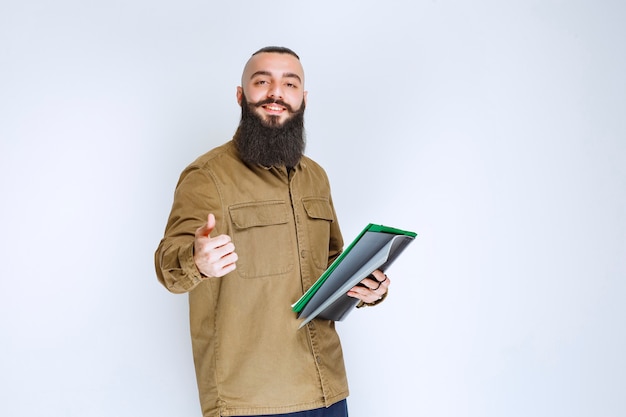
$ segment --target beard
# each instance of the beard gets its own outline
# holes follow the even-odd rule
[[[241,120],[234,138],[234,142],[243,161],[250,164],[259,164],[266,167],[273,166],[284,166],[290,168],[296,166],[302,157],[305,149],[304,113],[305,105],[304,100],[299,110],[294,112],[291,106],[279,100],[265,100],[255,103],[249,103],[243,94],[241,107],[242,109]],[[268,103],[277,103],[286,108],[291,115],[280,125],[278,116],[269,116],[266,122],[254,109]]]

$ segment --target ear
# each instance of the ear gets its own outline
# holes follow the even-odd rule
[[[243,91],[242,87],[238,86],[237,88],[236,95],[237,101],[240,106],[241,106],[242,102],[243,95]]]
[[[303,94],[303,99],[305,106],[307,103],[307,97],[308,91],[304,91]]]

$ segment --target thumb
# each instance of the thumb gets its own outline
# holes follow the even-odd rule
[[[197,237],[201,236],[204,237],[209,237],[209,236],[215,227],[216,223],[215,216],[211,213],[210,213],[207,218],[207,223],[197,229],[196,234]]]

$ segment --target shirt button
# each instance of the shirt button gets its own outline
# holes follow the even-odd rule
[[[307,254],[307,251],[306,250],[302,250],[301,252],[301,256],[302,258],[306,258]]]
[[[316,356],[316,361],[319,365],[321,362],[321,358],[318,356]]]

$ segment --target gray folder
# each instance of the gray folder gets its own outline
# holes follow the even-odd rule
[[[416,237],[416,233],[380,225],[369,224],[329,267],[316,282],[292,307],[302,320],[300,328],[316,317],[330,320],[339,321],[343,320],[360,301],[346,295],[349,290],[378,269],[384,272]]]

